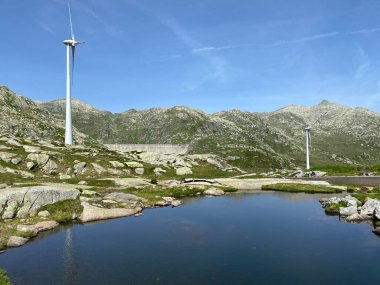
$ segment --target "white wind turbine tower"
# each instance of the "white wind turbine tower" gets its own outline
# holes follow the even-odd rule
[[[77,45],[85,43],[83,41],[79,41],[75,40],[74,32],[73,28],[70,3],[68,0],[68,6],[70,22],[71,38],[63,42],[67,48],[67,71],[66,94],[66,116],[65,139],[65,145],[73,145],[72,132],[72,126],[71,105],[71,97],[72,81],[74,69],[75,57],[75,49]],[[71,52],[72,65],[70,69],[70,50]],[[70,70],[71,72],[73,74],[70,74]]]
[[[309,125],[304,128],[306,137],[306,170],[309,170],[310,168],[310,156],[311,138],[311,133],[312,127],[318,123],[322,118],[323,116],[327,114],[327,112],[323,114],[311,125]]]

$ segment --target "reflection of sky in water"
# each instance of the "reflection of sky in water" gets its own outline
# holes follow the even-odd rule
[[[355,225],[339,222],[338,218],[326,216],[318,202],[319,196],[282,193],[266,193],[253,195],[243,194],[214,198],[186,199],[186,205],[176,208],[146,210],[143,216],[138,218],[133,217],[91,224],[66,227],[54,233],[46,233],[44,238],[39,238],[24,247],[8,251],[0,257],[0,266],[6,269],[17,284],[161,284],[323,284],[327,282],[331,284],[356,284],[362,281],[372,285],[380,276],[377,264],[380,259],[380,239],[373,235],[369,226],[365,224]],[[348,268],[355,268],[354,274],[347,274]]]

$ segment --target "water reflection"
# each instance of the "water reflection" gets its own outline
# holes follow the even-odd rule
[[[64,284],[66,285],[70,285],[75,283],[76,271],[75,257],[74,254],[73,234],[72,227],[68,227],[65,231],[64,255],[63,257],[64,261],[64,269],[65,267],[64,276]]]

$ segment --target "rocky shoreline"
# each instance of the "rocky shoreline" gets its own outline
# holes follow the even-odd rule
[[[336,197],[328,198],[324,198],[320,199],[320,203],[325,210],[327,214],[334,215],[339,215],[340,219],[341,219],[347,222],[354,223],[368,222],[375,227],[374,228],[373,232],[378,235],[380,235],[380,200],[374,199],[367,197],[362,201],[350,195],[348,195],[342,198]]]

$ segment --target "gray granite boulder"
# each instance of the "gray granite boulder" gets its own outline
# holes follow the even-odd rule
[[[3,212],[2,219],[10,219],[16,217],[23,218],[29,216],[35,215],[40,208],[46,205],[53,204],[62,201],[75,199],[79,196],[80,192],[74,188],[52,185],[54,186],[38,186],[18,188],[11,188],[0,191],[0,212]]]

